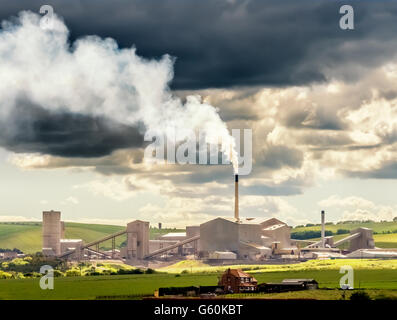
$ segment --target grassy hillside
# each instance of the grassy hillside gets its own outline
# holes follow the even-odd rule
[[[377,247],[384,248],[397,248],[397,233],[392,233],[394,234],[378,234],[374,235],[375,244]]]
[[[41,250],[42,246],[42,230],[41,223],[37,222],[19,222],[17,223],[0,223],[0,248],[8,248],[10,249],[17,248],[26,253],[33,253]],[[121,230],[125,227],[110,225],[90,224],[74,223],[66,222],[66,231],[65,238],[82,239],[86,242],[90,242]],[[150,229],[150,235],[151,239],[155,239],[158,235],[167,233],[176,230],[172,229]],[[121,236],[116,239],[116,245],[119,246],[122,242],[126,240],[126,236]],[[101,248],[111,248],[111,240],[103,243]]]

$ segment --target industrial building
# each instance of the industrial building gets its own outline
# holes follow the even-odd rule
[[[286,260],[340,258],[366,256],[380,256],[387,257],[395,255],[396,251],[375,248],[372,230],[367,228],[359,228],[352,230],[348,236],[335,242],[333,237],[325,237],[325,212],[321,211],[321,239],[317,241],[296,240],[291,238],[291,228],[284,222],[276,218],[260,219],[251,218],[247,219],[240,218],[238,202],[238,176],[235,175],[235,198],[234,219],[218,217],[197,226],[186,226],[186,232],[165,234],[155,239],[149,239],[149,222],[138,220],[128,223],[125,229],[92,242],[85,243],[80,239],[65,239],[65,225],[61,220],[61,213],[57,211],[43,211],[43,254],[60,258],[79,260],[84,259],[122,259],[131,264],[138,264],[151,259],[167,259],[172,257],[181,259],[188,255],[196,259],[204,259],[210,261],[235,261],[241,260],[264,261],[270,259],[281,259]],[[126,245],[118,250],[116,248],[116,237],[126,235]],[[100,243],[112,240],[112,249],[107,251],[100,251]],[[337,246],[349,241],[349,251],[343,252]]]
[[[43,246],[42,251],[44,255],[49,256],[58,256],[61,254],[72,251],[76,251],[76,255],[80,253],[80,249],[84,242],[80,239],[64,239],[65,235],[65,225],[63,221],[61,221],[61,211],[43,211],[42,228]],[[79,258],[79,256],[75,256],[75,258]]]
[[[236,221],[230,219],[220,218],[216,218],[200,225],[200,239],[199,243],[200,249],[200,256],[204,258],[213,256],[212,252],[232,252],[236,254],[236,258],[240,259],[263,260],[272,256],[272,255],[285,253],[294,255],[298,253],[298,248],[291,245],[290,236],[290,227],[276,219],[271,219],[256,223],[252,220],[246,221],[240,219]]]
[[[75,260],[88,259],[125,259],[126,263],[134,264],[142,260],[176,257],[182,258],[189,255],[197,259],[203,259],[211,261],[232,261],[245,260],[264,261],[270,259],[311,259],[361,257],[396,257],[397,250],[375,248],[371,230],[366,228],[358,228],[351,231],[350,235],[335,242],[332,237],[326,237],[302,247],[295,245],[301,241],[290,238],[290,227],[278,219],[273,218],[260,221],[239,219],[238,221],[231,219],[219,217],[204,223],[199,226],[190,226],[186,228],[186,233],[170,233],[153,240],[149,240],[149,222],[138,220],[128,223],[125,229],[92,242],[85,243],[80,239],[64,239],[64,224],[60,221],[61,213],[57,211],[45,211],[43,215],[43,254],[47,256],[53,256]],[[117,250],[115,244],[115,238],[125,234],[127,238],[126,246]],[[100,243],[112,240],[112,249],[105,252],[100,250]],[[346,242],[350,243],[348,252],[343,252],[337,247]],[[311,241],[304,240],[306,244]]]

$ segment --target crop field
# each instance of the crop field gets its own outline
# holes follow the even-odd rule
[[[160,287],[202,285],[216,285],[221,272],[228,266],[214,267],[188,261],[167,268],[159,269],[158,272],[168,271],[170,273],[164,273],[133,275],[93,276],[83,276],[55,278],[54,290],[41,290],[39,286],[39,279],[16,279],[0,280],[0,299],[129,299],[133,298],[138,299],[144,296],[150,296]],[[354,269],[355,288],[360,288],[375,291],[380,290],[388,296],[393,296],[397,291],[397,260],[325,260],[323,261],[313,261],[291,265],[242,265],[237,267],[245,269],[257,279],[259,283],[280,281],[286,278],[315,278],[319,283],[320,288],[328,288],[335,289],[339,287],[339,280],[342,275],[339,272],[339,267],[344,264],[352,265]],[[319,298],[329,299],[340,298],[339,290],[321,290],[322,294]],[[185,271],[190,263],[191,273],[176,273],[177,270]],[[286,298],[292,298],[290,294],[294,295],[299,293],[283,293]],[[185,269],[180,270],[181,264]],[[310,294],[301,292],[302,295]]]
[[[343,291],[336,289],[320,289],[318,290],[313,290],[299,291],[267,294],[263,293],[255,294],[239,294],[227,295],[226,298],[243,299],[248,299],[253,298],[258,299],[301,299],[324,300],[339,300],[343,299]],[[397,290],[371,289],[360,289],[359,291],[365,291],[370,297],[370,298],[375,300],[390,299],[397,300]],[[353,293],[358,291],[357,290],[346,291],[344,299],[348,300]]]
[[[94,299],[98,297],[131,296],[139,298],[145,295],[152,295],[159,287],[176,286],[207,285],[213,285],[217,283],[217,274],[211,274],[183,275],[178,277],[170,274],[153,274],[149,275],[143,274],[141,275],[101,276],[75,277],[55,278],[54,283],[54,290],[41,290],[39,286],[39,279],[5,280],[0,280],[0,299]]]
[[[370,259],[336,259],[334,260],[311,260],[304,262],[292,264],[281,264],[277,265],[269,264],[251,264],[233,265],[233,268],[237,268],[254,273],[279,272],[304,272],[308,271],[312,272],[316,271],[333,270],[339,271],[340,267],[346,265],[350,265],[355,270],[382,270],[394,272],[397,281],[397,260],[395,259],[386,260]],[[200,261],[190,260],[185,260],[157,270],[172,273],[188,272],[192,273],[209,272],[222,272],[231,266],[211,266]]]
[[[0,280],[0,299],[88,299],[105,298],[113,299],[129,297],[130,298],[139,298],[152,295],[154,291],[161,287],[168,287],[173,286],[178,287],[196,285],[216,285],[218,280],[218,274],[214,273],[202,273],[198,274],[185,274],[178,276],[170,274],[135,275],[113,276],[99,276],[55,278],[54,290],[41,290],[39,286],[39,279],[4,280]],[[280,281],[285,278],[314,278],[318,280],[321,288],[337,288],[339,284],[339,280],[341,276],[336,270],[321,270],[323,271],[277,272],[257,273],[253,274],[259,282],[267,282]],[[386,273],[382,270],[376,270],[364,271],[363,270],[356,272],[355,288],[378,289],[393,289],[397,289],[396,275],[395,271]]]
[[[375,234],[374,236],[375,244],[377,247],[384,248],[397,248],[397,233],[392,233],[394,234]]]

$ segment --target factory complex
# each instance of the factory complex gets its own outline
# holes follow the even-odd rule
[[[139,265],[151,260],[185,259],[190,258],[211,261],[226,261],[231,263],[241,261],[265,261],[273,259],[294,260],[330,258],[392,258],[397,256],[397,250],[391,249],[381,249],[375,247],[371,229],[365,228],[357,228],[344,238],[334,242],[332,237],[324,237],[318,241],[296,240],[290,238],[290,226],[275,218],[266,219],[260,222],[254,219],[237,221],[219,217],[197,226],[186,226],[186,232],[170,233],[160,236],[156,239],[149,239],[149,222],[138,220],[128,223],[126,229],[86,244],[80,239],[63,239],[64,223],[60,220],[61,214],[58,210],[43,212],[43,254],[69,260],[104,259],[121,259],[130,264]],[[117,250],[115,238],[126,234],[125,246]],[[105,251],[100,250],[100,244],[110,239],[112,243],[112,249]],[[337,247],[346,242],[350,243],[348,249],[342,250]]]
[[[186,226],[186,232],[180,233],[170,233],[160,236],[156,239],[149,239],[149,222],[138,220],[128,223],[125,229],[88,243],[84,243],[81,239],[65,239],[65,225],[61,218],[61,211],[43,211],[43,246],[42,251],[44,255],[69,260],[114,259],[121,259],[132,265],[146,264],[151,260],[184,259],[199,259],[216,262],[261,261],[267,261],[273,259],[280,259],[294,261],[305,259],[343,258],[392,258],[397,256],[397,249],[376,249],[371,229],[365,228],[358,228],[351,231],[349,235],[335,242],[332,236],[325,237],[325,212],[321,211],[321,239],[317,241],[299,240],[291,239],[291,228],[284,222],[276,218],[261,219],[253,218],[243,219],[239,217],[238,194],[238,176],[235,175],[235,210],[233,219],[220,217],[203,223],[198,226]],[[101,243],[112,240],[112,248],[106,251],[100,250]],[[120,236],[127,236],[121,248],[116,248],[116,239]],[[345,243],[349,243],[348,248],[343,250],[338,247]]]

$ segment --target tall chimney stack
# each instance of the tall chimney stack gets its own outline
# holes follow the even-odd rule
[[[321,238],[322,248],[326,247],[325,246],[325,213],[323,209],[321,212]]]
[[[236,174],[235,177],[235,216],[236,222],[238,222],[240,221],[239,216],[239,203],[238,186],[238,174]]]

